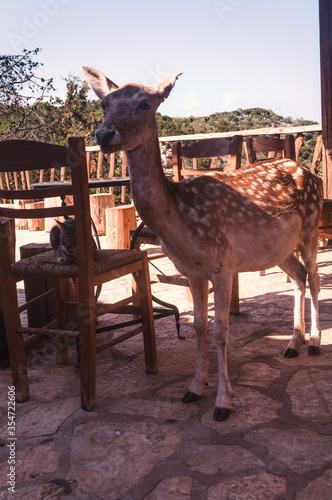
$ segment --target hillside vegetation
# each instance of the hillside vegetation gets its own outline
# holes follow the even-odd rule
[[[264,108],[259,108],[241,109],[242,108],[229,112],[217,112],[208,116],[191,117],[183,118],[176,117],[176,118],[171,117],[157,113],[157,119],[159,134],[165,136],[187,134],[210,133],[219,132],[238,131],[250,129],[270,127],[310,125],[316,123],[308,120],[300,119],[294,120],[290,117],[284,117]]]

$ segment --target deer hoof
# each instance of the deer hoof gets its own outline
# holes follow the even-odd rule
[[[218,422],[224,421],[228,418],[231,412],[231,409],[227,408],[221,408],[215,407],[214,413],[213,417],[215,421],[220,421]]]
[[[182,402],[186,404],[189,403],[195,402],[201,399],[201,396],[198,395],[190,391],[188,391],[184,396],[182,399]]]
[[[291,348],[287,348],[284,354],[285,359],[286,358],[293,358],[298,356],[299,354],[300,353],[296,350]]]
[[[321,351],[320,347],[318,346],[313,345],[309,345],[308,350],[308,354],[312,356],[314,355],[319,356]]]

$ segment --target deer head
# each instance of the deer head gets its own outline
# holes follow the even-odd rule
[[[95,142],[101,146],[102,153],[109,153],[116,152],[120,150],[130,151],[146,141],[149,141],[156,132],[155,114],[158,107],[168,96],[174,86],[175,82],[181,73],[169,76],[165,78],[158,83],[151,87],[147,87],[135,84],[129,84],[119,87],[105,76],[102,72],[86,66],[81,69],[96,94],[102,101],[101,106],[105,116],[104,120],[97,130],[95,136]]]

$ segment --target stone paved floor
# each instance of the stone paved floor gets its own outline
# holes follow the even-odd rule
[[[97,373],[97,398],[95,410],[88,413],[80,409],[78,372],[74,345],[70,349],[70,359],[66,366],[56,365],[49,341],[44,341],[28,350],[31,400],[16,406],[16,493],[12,496],[7,490],[10,451],[7,430],[7,388],[11,383],[9,369],[1,370],[0,413],[0,499],[31,500],[43,499],[94,500],[230,500],[240,499],[261,500],[273,499],[327,500],[332,497],[332,251],[319,252],[319,270],[321,277],[320,311],[322,332],[322,354],[318,357],[308,357],[305,345],[300,356],[294,359],[285,359],[282,355],[290,337],[292,326],[292,288],[277,269],[271,269],[263,278],[257,273],[240,275],[241,314],[230,317],[229,370],[234,394],[232,414],[226,422],[216,423],[212,419],[216,389],[217,363],[213,337],[209,335],[208,349],[210,381],[203,398],[197,403],[185,406],[181,401],[193,375],[195,359],[195,339],[192,324],[192,309],[183,288],[153,284],[155,294],[177,304],[181,312],[181,329],[187,340],[178,341],[173,318],[156,321],[158,361],[158,375],[145,375],[141,338],[135,338],[99,355]],[[103,289],[102,298],[119,293],[130,284],[122,280]],[[21,243],[32,236],[37,241],[48,238],[47,234],[18,231],[18,239]],[[306,306],[307,332],[309,328],[309,297],[307,293]],[[210,295],[210,316],[213,317],[213,303]]]

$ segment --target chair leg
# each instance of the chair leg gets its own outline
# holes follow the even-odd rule
[[[90,411],[94,408],[95,402],[96,378],[96,328],[95,305],[93,290],[90,299],[80,300],[78,313],[80,326],[80,378],[81,406],[83,410]]]
[[[17,334],[17,328],[21,326],[16,287],[16,282],[14,278],[10,273],[10,257],[8,249],[8,245],[4,244],[1,247],[0,272],[0,284],[1,306],[6,332],[8,347],[12,376],[12,383],[15,388],[16,396],[16,401],[21,402],[29,399],[29,386],[27,372],[27,367],[24,343],[22,335]]]
[[[68,313],[61,305],[68,301],[78,302],[78,287],[73,283],[72,279],[59,279],[57,285],[59,293],[59,298],[57,302],[53,304],[55,317],[59,318],[60,322],[60,329],[71,329],[71,325],[76,323],[77,321],[76,313]],[[68,360],[68,338],[64,336],[64,337],[58,339],[57,344],[58,351],[57,352],[56,362],[59,364],[65,364]]]
[[[143,269],[137,273],[138,287],[140,292],[144,293],[144,297],[141,301],[142,319],[143,324],[146,328],[143,333],[146,373],[152,374],[157,372],[157,360],[156,347],[154,323],[150,279],[148,265],[148,259],[145,251],[143,254]]]

